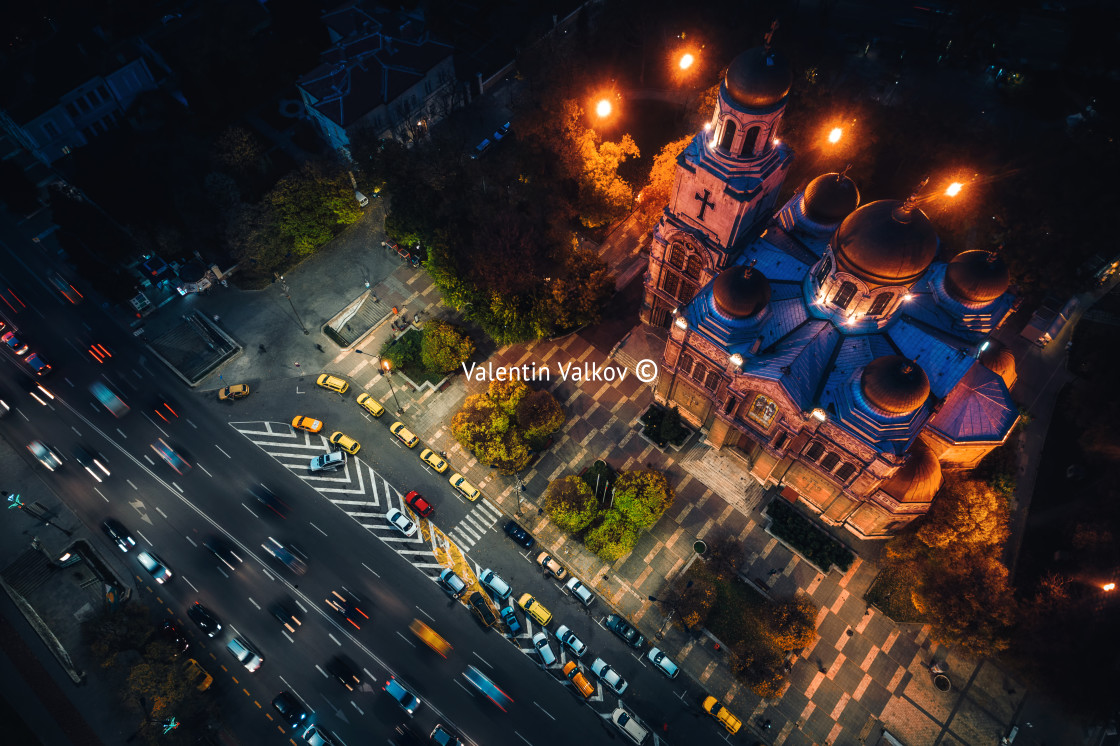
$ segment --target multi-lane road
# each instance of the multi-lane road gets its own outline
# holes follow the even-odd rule
[[[620,700],[590,674],[590,662],[602,656],[630,682],[622,700],[653,732],[648,742],[666,742],[662,723],[690,727],[689,742],[718,742],[723,736],[715,723],[694,720],[697,687],[683,676],[668,681],[642,656],[601,625],[610,610],[599,598],[587,610],[533,563],[535,555],[510,542],[500,530],[507,519],[490,501],[467,502],[417,456],[389,434],[392,411],[376,421],[353,401],[366,385],[358,380],[344,396],[315,386],[314,376],[249,382],[253,394],[235,403],[219,403],[214,392],[187,390],[90,299],[73,306],[26,256],[0,269],[0,315],[53,369],[39,380],[21,358],[2,348],[3,398],[13,409],[0,423],[0,433],[18,451],[35,438],[51,445],[68,460],[53,473],[36,465],[43,483],[23,491],[55,491],[93,532],[104,553],[116,551],[97,528],[106,517],[115,517],[132,530],[141,548],[155,551],[174,572],[170,583],[158,586],[130,554],[126,559],[142,601],[176,619],[191,638],[192,654],[213,676],[228,726],[245,737],[281,743],[296,738],[270,706],[281,690],[294,695],[345,744],[395,742],[397,725],[407,722],[425,739],[436,723],[447,724],[472,743],[597,743],[622,736],[608,719]],[[448,560],[444,535],[466,554],[470,571],[493,567],[514,589],[514,598],[528,591],[556,615],[548,630],[568,624],[590,648],[580,661],[596,692],[585,701],[559,672],[570,655],[552,638],[557,663],[542,668],[529,639],[540,627],[517,610],[526,631],[515,638],[482,628],[462,603],[451,599],[435,581]],[[383,515],[410,490],[420,490],[438,509],[420,536],[407,539],[389,526]],[[328,449],[323,436],[341,429],[363,445],[344,470],[321,475],[309,474],[307,462]],[[261,547],[271,538],[297,543],[308,555],[306,574],[293,574]],[[505,713],[472,689],[462,674],[472,664],[514,699]],[[368,618],[357,629],[324,603],[333,591],[356,593]],[[424,702],[409,718],[380,688],[391,675],[406,683]],[[234,634],[249,640],[263,655],[264,665],[251,674],[224,648]],[[225,627],[210,640],[185,616],[186,608],[197,599],[215,612]],[[327,674],[328,662],[341,654],[362,671],[363,684],[351,692]],[[414,618],[427,623],[454,646],[445,659],[425,646],[408,630]],[[111,473],[97,483],[72,457],[76,445],[101,454]],[[302,625],[292,634],[269,614],[270,605],[288,597],[300,607]],[[88,391],[96,380],[118,392],[131,409],[118,419]],[[223,537],[244,561],[231,569],[203,546],[210,537]],[[193,467],[178,474],[151,449],[162,438]],[[325,422],[321,435],[294,431],[286,424],[299,413]],[[252,497],[267,488],[287,506],[276,513]]]

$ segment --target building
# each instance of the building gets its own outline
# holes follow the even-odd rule
[[[678,406],[683,419],[707,430],[708,443],[735,456],[758,482],[782,487],[782,495],[863,539],[887,538],[928,509],[942,482],[942,469],[970,467],[1007,438],[1019,415],[1008,391],[1015,377],[1013,359],[988,339],[1014,309],[1007,267],[997,255],[971,250],[945,262],[934,226],[922,211],[920,192],[905,200],[882,200],[860,206],[860,193],[849,175],[833,173],[817,177],[774,213],[777,196],[794,155],[777,136],[793,75],[782,55],[766,46],[742,53],[728,68],[712,119],[680,156],[670,201],[653,233],[641,320],[669,330],[654,394],[658,402]]]
[[[365,10],[358,0],[352,1],[322,16],[333,46],[322,54],[319,66],[296,82],[307,113],[329,145],[334,149],[346,151],[353,132],[369,128],[381,137],[409,141],[422,137],[430,125],[441,119],[461,102],[460,89],[456,81],[451,46],[431,39],[420,16],[378,9]]]

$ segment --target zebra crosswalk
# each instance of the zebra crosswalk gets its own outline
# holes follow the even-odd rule
[[[474,546],[486,532],[490,528],[503,516],[502,512],[483,497],[474,503],[472,510],[459,521],[448,533],[458,546],[465,552]]]

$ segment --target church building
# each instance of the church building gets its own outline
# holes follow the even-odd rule
[[[885,539],[928,510],[941,485],[943,469],[972,467],[1007,438],[1019,416],[1008,390],[1015,382],[1015,360],[990,337],[1014,309],[1008,269],[996,253],[969,250],[945,262],[935,228],[921,209],[922,196],[860,204],[859,189],[846,173],[819,175],[775,212],[777,198],[794,154],[777,135],[793,77],[788,62],[768,45],[739,54],[726,71],[712,119],[680,155],[670,200],[654,232],[641,314],[643,323],[670,329],[654,394],[658,403],[679,407],[682,419],[706,430],[709,444],[741,460],[744,469],[765,486],[781,485],[781,495],[862,539]]]

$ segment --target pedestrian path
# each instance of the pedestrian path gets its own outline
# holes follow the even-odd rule
[[[411,511],[404,505],[402,493],[359,457],[348,457],[345,466],[337,471],[313,474],[309,472],[308,465],[313,458],[333,450],[325,436],[296,430],[286,423],[259,421],[230,423],[235,430],[313,488],[321,495],[386,544],[430,579],[436,580],[443,567],[437,560],[431,538],[425,539],[422,531],[408,538],[388,524],[385,515],[391,508],[397,508],[412,516]]]
[[[464,552],[469,551],[492,526],[505,516],[502,512],[485,498],[480,498],[474,505],[470,513],[463,517],[457,525],[447,533]]]

